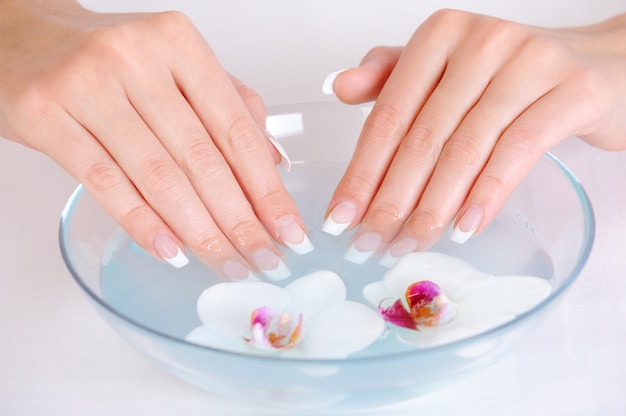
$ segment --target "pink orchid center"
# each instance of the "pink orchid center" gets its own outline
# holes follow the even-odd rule
[[[274,311],[268,307],[259,307],[252,312],[250,320],[251,326],[250,330],[251,334],[249,338],[243,338],[247,343],[257,348],[265,350],[283,350],[293,348],[301,342],[303,333],[302,329],[303,321],[302,315],[299,315],[297,321],[293,320],[289,314],[285,313],[275,316]]]
[[[420,327],[429,327],[438,325],[442,325],[451,321],[457,313],[450,299],[446,296],[438,285],[430,281],[425,280],[410,284],[405,293],[405,298],[408,310],[401,299],[397,299],[392,305],[386,308],[382,307],[383,300],[379,306],[379,312],[385,320],[395,325],[415,330],[419,330]]]

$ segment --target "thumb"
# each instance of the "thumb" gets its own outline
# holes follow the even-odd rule
[[[348,104],[358,104],[370,101],[375,100],[378,96],[389,76],[395,67],[404,48],[400,47],[379,46],[372,49],[368,52],[362,60],[359,66],[342,71],[330,74],[325,80],[323,89],[325,93],[330,94],[334,92],[339,99]]]

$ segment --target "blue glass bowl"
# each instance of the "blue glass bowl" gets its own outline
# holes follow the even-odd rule
[[[383,405],[414,398],[432,389],[444,386],[497,360],[544,319],[560,297],[578,276],[588,257],[594,237],[594,217],[589,201],[580,184],[568,169],[552,155],[546,153],[514,193],[488,230],[463,245],[452,243],[445,236],[433,249],[459,257],[492,274],[531,274],[545,277],[553,285],[553,292],[545,301],[511,321],[481,334],[443,346],[420,350],[413,347],[387,349],[384,339],[376,346],[345,359],[289,359],[272,356],[253,356],[201,346],[185,341],[185,335],[200,323],[196,315],[196,299],[203,290],[221,280],[193,259],[187,267],[177,270],[152,258],[136,246],[80,186],[70,198],[63,212],[60,230],[60,244],[64,259],[72,275],[96,309],[125,340],[174,374],[208,391],[234,399],[300,409],[327,407],[338,409]],[[311,255],[299,256],[286,252],[287,262],[295,277],[320,269],[336,270],[345,280],[350,298],[360,300],[363,285],[381,278],[386,270],[373,259],[360,267],[346,262],[341,258],[349,246],[350,232],[338,238],[320,232],[325,207],[347,163],[369,108],[347,106],[336,103],[307,103],[269,108],[268,128],[286,148],[295,164],[291,173],[283,175],[285,183],[299,206],[316,248]]]

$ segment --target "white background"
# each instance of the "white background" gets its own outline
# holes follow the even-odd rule
[[[166,373],[123,342],[92,310],[63,265],[57,242],[58,220],[63,204],[77,183],[43,155],[0,139],[0,415],[125,415],[146,414],[265,415],[292,414],[229,401],[199,390]],[[597,217],[597,239],[592,255],[582,274],[553,315],[530,338],[494,366],[448,388],[404,404],[354,414],[503,415],[626,415],[626,359],[624,355],[626,310],[626,192],[622,181],[626,174],[626,153],[601,152],[571,138],[554,151],[577,174],[590,195]],[[379,44],[403,44],[426,16],[442,7],[462,8],[536,25],[563,26],[591,23],[626,10],[625,0],[565,1],[534,0],[513,2],[495,1],[337,1],[253,0],[185,1],[83,1],[88,7],[103,11],[144,11],[178,9],[188,13],[212,45],[226,68],[260,92],[268,105],[333,99],[321,95],[320,84],[329,72],[355,65],[368,49]]]

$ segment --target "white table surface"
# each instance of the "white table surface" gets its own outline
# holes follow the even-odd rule
[[[189,415],[284,415],[293,413],[230,401],[202,391],[170,375],[122,341],[92,309],[63,265],[57,242],[59,213],[77,183],[45,156],[0,139],[0,415]],[[503,415],[626,415],[626,236],[626,192],[623,182],[626,175],[626,153],[612,153],[595,150],[573,138],[556,147],[555,153],[579,176],[592,201],[598,221],[595,247],[582,275],[547,321],[530,337],[498,363],[466,380],[410,402],[354,414]],[[262,93],[268,104],[324,100],[319,87],[326,73],[356,64],[364,52],[378,44],[402,44],[427,15],[439,7],[466,8],[534,24],[558,26],[592,22],[626,10],[623,0],[580,1],[571,7],[569,1],[530,1],[511,3],[491,1],[458,2],[408,1],[211,1],[89,1],[83,2],[93,8],[110,11],[135,11],[177,8],[189,14],[210,41],[226,68]]]

